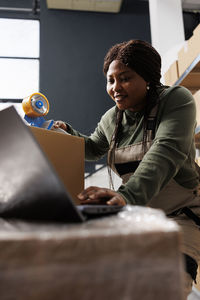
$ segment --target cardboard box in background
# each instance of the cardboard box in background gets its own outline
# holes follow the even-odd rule
[[[197,276],[197,280],[196,278],[197,284],[194,284],[194,285],[200,292],[200,267],[198,267]]]
[[[122,0],[110,0],[112,1],[104,0],[46,0],[48,9],[62,9],[75,10],[92,11],[105,12],[109,12],[118,13],[120,10],[122,4]]]
[[[197,127],[200,126],[200,90],[197,91],[197,92],[193,94],[194,99],[195,101],[197,114],[196,117],[197,123]]]
[[[200,90],[198,90],[194,95],[193,93],[194,100],[195,98],[196,108],[196,113],[197,113],[196,117],[197,123],[197,127],[200,126]],[[200,291],[200,266],[198,269],[197,281],[196,279],[197,283],[196,285],[195,283],[195,287]],[[196,161],[199,166],[200,166],[200,157],[196,157]],[[199,143],[197,142],[199,142],[197,139],[196,144],[196,145],[199,150],[200,146]],[[199,29],[200,29],[200,28],[198,25]],[[200,262],[199,263],[200,265]]]
[[[196,110],[196,115],[197,127],[200,126],[200,90],[197,91],[197,92],[193,94],[194,100],[195,98]]]
[[[178,80],[179,76],[178,65],[178,61],[175,61],[175,62],[171,64],[171,65],[167,71],[164,75],[165,83],[165,85],[169,85],[170,87],[172,85]]]
[[[79,204],[76,196],[84,189],[84,139],[66,134],[44,129],[39,128],[35,127],[30,127],[32,132],[39,143],[42,149],[53,166],[67,190],[72,197],[75,203]]]
[[[188,46],[188,40],[187,42],[186,40],[184,45],[178,53],[178,67],[180,76],[181,76],[191,63],[192,62],[190,56]]]
[[[195,98],[196,110],[196,119],[197,125],[196,123],[196,128],[200,126],[200,90],[197,91],[197,92],[193,94],[194,100]],[[200,133],[196,133],[195,136],[195,143],[196,149],[200,149]],[[200,158],[197,154],[196,161],[200,167]]]
[[[200,37],[200,23],[193,31],[193,35],[198,36]]]
[[[178,53],[178,65],[179,75],[181,76],[185,71],[188,68],[198,55],[200,55],[200,24],[194,29],[192,37],[187,41],[186,40],[185,44]]]

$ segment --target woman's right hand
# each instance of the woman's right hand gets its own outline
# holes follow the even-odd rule
[[[60,128],[66,131],[67,131],[67,126],[65,122],[58,120],[60,121],[54,121],[54,125],[53,126],[55,129]]]

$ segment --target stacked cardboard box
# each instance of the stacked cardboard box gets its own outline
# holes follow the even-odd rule
[[[200,126],[200,89],[195,93],[193,94],[194,100],[195,98],[196,108],[196,115],[197,127]]]
[[[47,7],[51,9],[62,9],[77,10],[92,11],[105,12],[109,12],[116,13],[120,11],[122,0],[47,0]]]
[[[184,47],[179,51],[178,56],[178,66],[180,77],[185,71],[197,57],[199,54],[200,56],[200,23],[195,29],[191,38],[187,41],[185,43]]]
[[[200,125],[200,90],[198,90],[193,96],[195,100],[197,112],[196,121],[197,119],[197,129]],[[197,150],[198,149],[200,149],[200,133],[197,133],[195,137],[195,142]],[[195,284],[195,286],[200,292],[200,267],[198,270],[197,280],[197,284]],[[196,158],[196,161],[200,167],[200,158],[198,155]],[[200,261],[199,264],[200,266]]]
[[[197,277],[197,281],[196,279],[197,283],[196,282],[195,287],[198,288],[196,289],[200,291],[200,267],[198,269]],[[200,265],[200,261],[199,264]]]
[[[196,126],[195,143],[196,149],[198,149],[196,157],[196,161],[200,166],[200,158],[198,154],[200,147],[200,90],[197,91],[197,92],[193,94],[194,100],[195,98],[196,110],[196,119],[197,123]]]
[[[190,76],[186,76],[180,84],[188,88],[193,93],[197,91],[200,86],[200,23],[195,29],[192,36],[189,40],[185,41],[184,45],[178,53],[178,60],[176,61],[172,64],[164,75],[165,83],[167,85],[173,85],[184,73],[191,65],[195,60],[198,60],[194,66],[194,69],[190,70],[191,71],[187,74]]]
[[[172,63],[167,72],[164,74],[165,84],[170,86],[174,84],[178,79],[179,78],[178,61],[174,61],[176,62]]]

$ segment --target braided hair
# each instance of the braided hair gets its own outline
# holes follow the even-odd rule
[[[107,53],[104,59],[103,70],[105,77],[107,73],[110,65],[114,60],[119,60],[125,65],[133,70],[142,77],[145,81],[149,83],[149,88],[147,92],[145,109],[144,110],[143,135],[143,152],[146,153],[147,131],[147,123],[149,114],[152,109],[156,104],[159,98],[158,91],[158,87],[163,86],[160,82],[161,74],[161,58],[159,54],[153,46],[147,42],[140,40],[130,40],[130,41],[117,44],[110,48]],[[115,129],[110,143],[110,149],[108,157],[108,169],[110,180],[110,184],[111,188],[114,188],[111,173],[111,167],[114,161],[114,154],[116,146],[118,142],[119,133],[121,126],[123,115],[123,111],[117,109]]]

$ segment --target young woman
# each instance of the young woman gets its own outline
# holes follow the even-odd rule
[[[148,206],[164,210],[167,215],[177,221],[183,232],[182,252],[186,262],[186,274],[185,295],[191,291],[192,281],[196,279],[197,263],[200,259],[200,200],[198,193],[199,176],[195,164],[194,132],[196,123],[196,112],[195,103],[191,93],[183,87],[178,86],[170,87],[163,86],[160,82],[161,74],[161,59],[159,54],[149,43],[138,40],[131,40],[113,46],[108,52],[104,61],[104,73],[107,79],[107,92],[116,104],[103,115],[94,132],[89,138],[74,130],[70,125],[60,121],[55,122],[55,127],[61,127],[70,134],[84,137],[85,143],[86,159],[91,160],[100,159],[103,155],[108,154],[108,166],[122,178],[123,183],[118,190],[94,187],[90,187],[80,193],[79,198],[82,204],[95,203],[106,203],[110,205],[124,205],[128,204]]]

